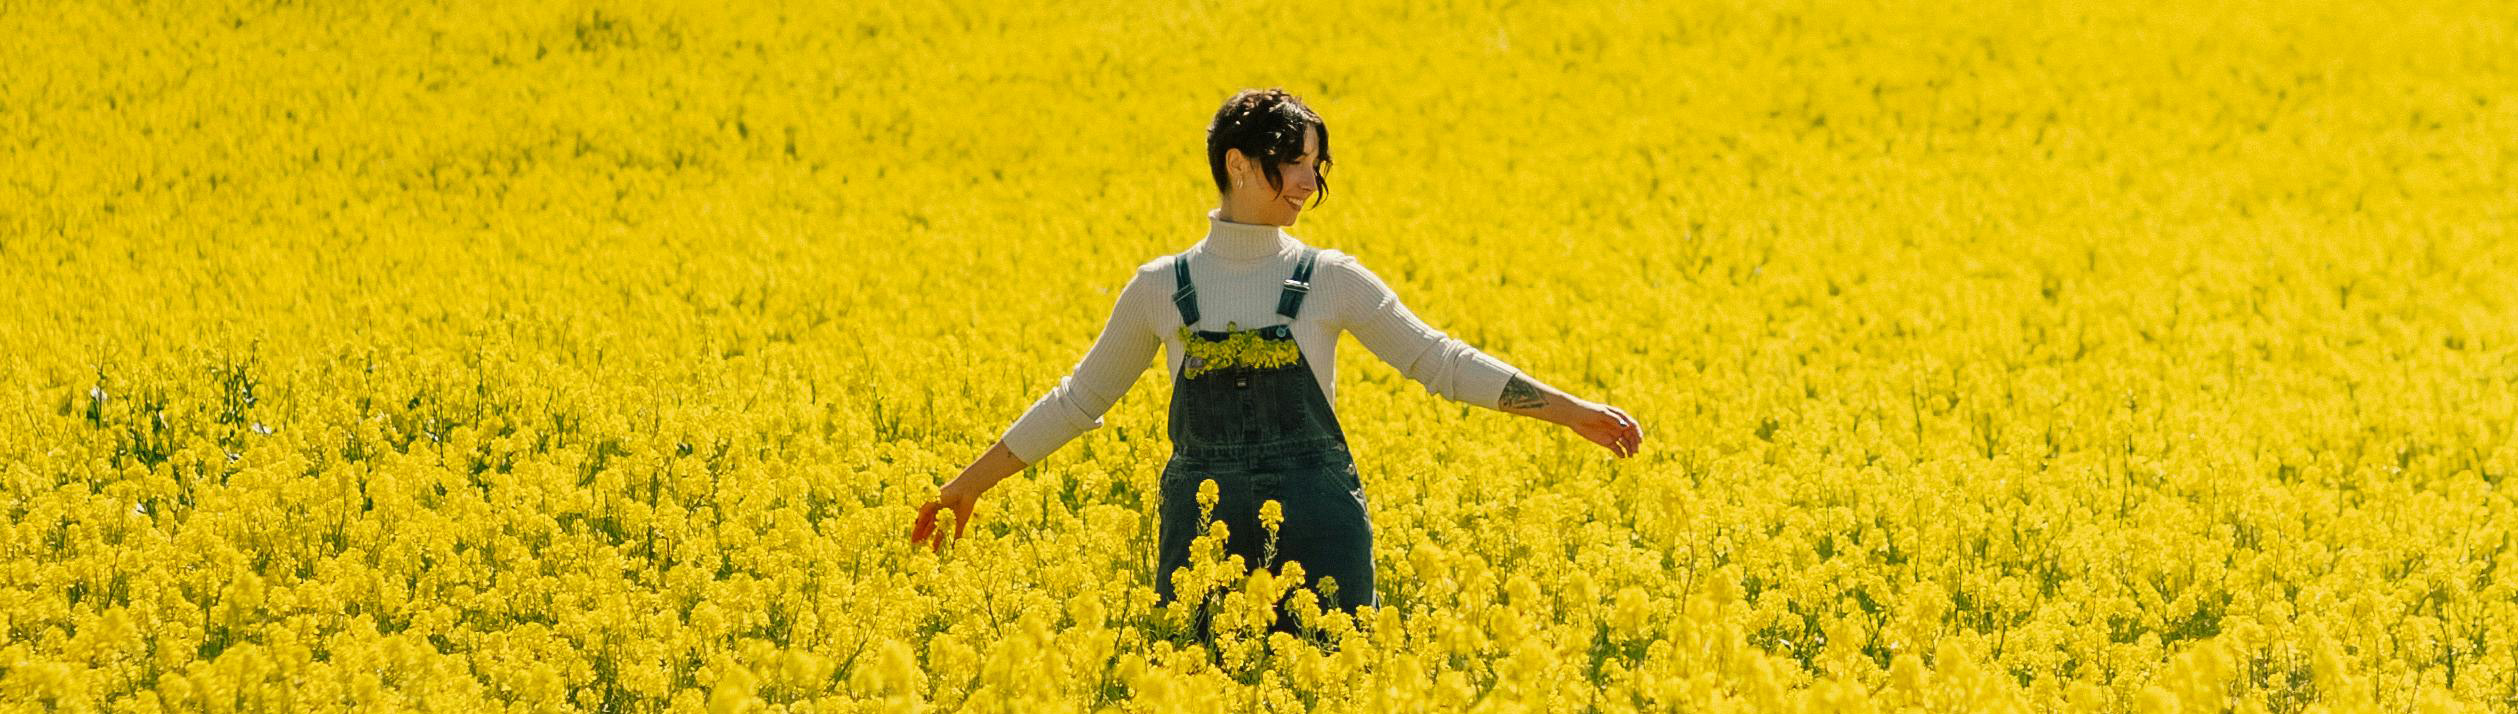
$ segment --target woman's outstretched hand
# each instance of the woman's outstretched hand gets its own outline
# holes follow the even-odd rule
[[[1639,451],[1643,434],[1642,425],[1618,407],[1590,402],[1578,402],[1584,409],[1564,425],[1591,441],[1609,449],[1621,458],[1630,457]]]
[[[951,539],[959,541],[974,513],[975,503],[979,495],[1001,480],[1025,468],[1026,464],[1015,456],[1002,440],[993,444],[958,476],[940,487],[937,496],[922,506],[912,528],[911,539],[913,545],[930,544],[933,551],[940,552],[946,539],[937,521],[940,512],[948,512],[953,524]]]
[[[1517,374],[1509,379],[1497,401],[1497,410],[1527,416],[1562,425],[1611,451],[1621,458],[1633,456],[1639,449],[1644,434],[1640,423],[1617,407],[1579,399],[1522,374]]]
[[[912,529],[911,540],[913,545],[929,545],[932,552],[940,552],[946,539],[938,523],[939,512],[949,512],[952,523],[952,540],[960,541],[973,514],[979,491],[970,487],[960,478],[941,486],[937,496],[921,507]]]

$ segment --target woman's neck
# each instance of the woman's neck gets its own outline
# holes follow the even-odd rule
[[[1277,225],[1235,222],[1225,217],[1224,209],[1220,207],[1209,212],[1210,228],[1204,242],[1206,253],[1225,259],[1240,261],[1258,260],[1282,254],[1294,240]]]

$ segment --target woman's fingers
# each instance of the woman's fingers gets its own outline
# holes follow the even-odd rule
[[[953,524],[951,540],[959,541],[965,535],[967,525],[970,519],[966,512],[970,509],[965,505],[953,505],[941,500],[927,502],[922,506],[914,524],[911,539],[914,545],[929,545],[932,552],[940,552],[946,538],[942,529],[937,527],[938,514],[949,514]]]
[[[1598,428],[1603,438],[1597,440],[1621,458],[1630,457],[1637,453],[1640,445],[1640,433],[1631,419],[1620,410],[1611,406],[1601,405],[1599,412]]]
[[[923,505],[913,527],[911,538],[913,544],[930,545],[932,552],[939,552],[945,539],[941,529],[936,528],[936,520],[940,511],[951,513],[954,520],[954,539],[958,541],[963,534],[967,519],[962,517],[959,510],[948,507],[941,501],[931,501]]]
[[[912,544],[923,544],[933,530],[936,511],[941,504],[938,502],[930,501],[921,507],[920,512],[915,520],[911,537]]]
[[[1612,406],[1603,405],[1602,410],[1606,424],[1605,428],[1617,444],[1616,450],[1623,456],[1631,456],[1639,452],[1642,435],[1640,424],[1622,410]]]
[[[1599,434],[1594,440],[1612,451],[1616,456],[1623,458],[1632,455],[1632,450],[1625,436],[1625,430],[1611,418],[1603,421],[1597,428]]]

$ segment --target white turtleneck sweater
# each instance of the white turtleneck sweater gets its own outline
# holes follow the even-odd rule
[[[1036,463],[1077,436],[1103,425],[1102,415],[1130,389],[1162,345],[1170,375],[1177,375],[1183,358],[1180,312],[1170,298],[1176,287],[1172,261],[1183,256],[1188,261],[1200,320],[1192,329],[1222,331],[1229,321],[1242,330],[1287,323],[1325,397],[1335,404],[1335,351],[1341,331],[1354,334],[1368,350],[1438,396],[1492,409],[1517,369],[1425,324],[1400,302],[1389,286],[1349,254],[1324,248],[1316,259],[1309,294],[1290,323],[1276,312],[1284,281],[1290,276],[1306,245],[1277,226],[1225,221],[1211,208],[1207,237],[1180,256],[1166,255],[1141,264],[1121,292],[1104,329],[1070,375],[1036,401],[1001,437],[1011,454],[1026,464]]]

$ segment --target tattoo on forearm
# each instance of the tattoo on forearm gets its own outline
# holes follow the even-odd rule
[[[1510,409],[1535,409],[1547,405],[1547,400],[1531,383],[1519,376],[1514,376],[1506,384],[1498,403],[1499,407]]]

